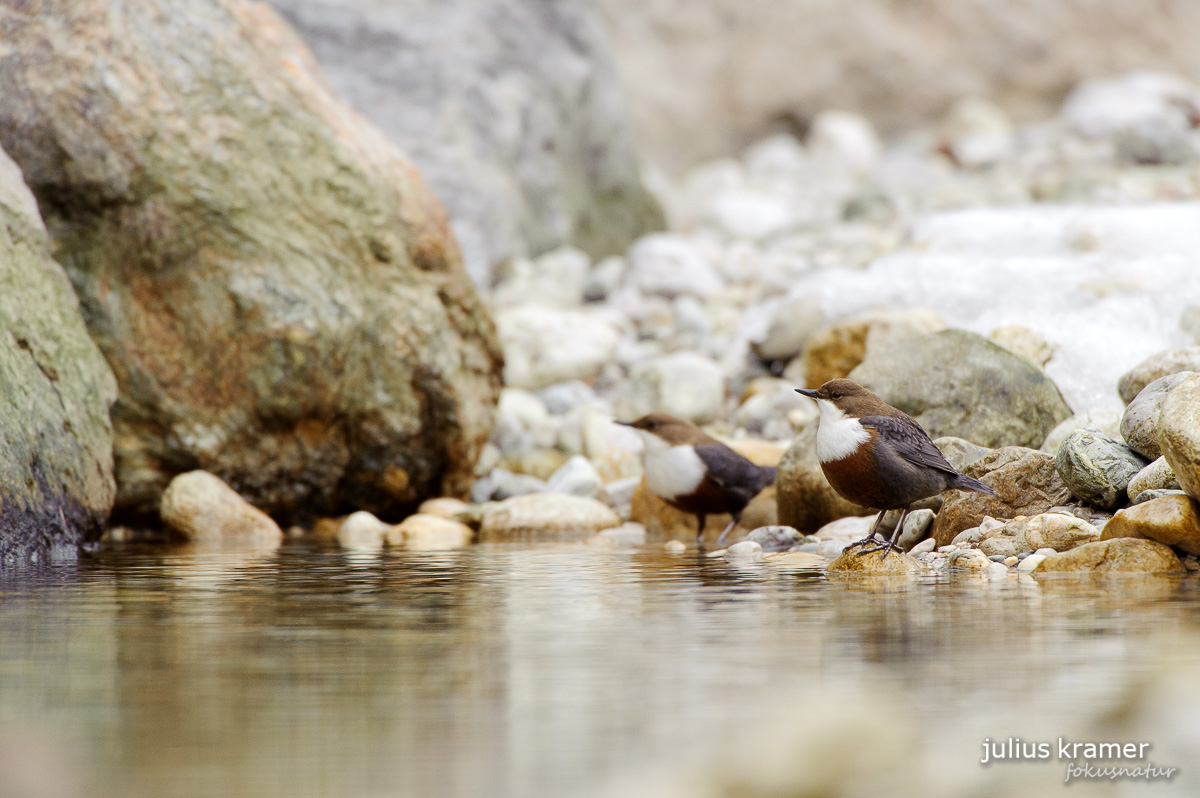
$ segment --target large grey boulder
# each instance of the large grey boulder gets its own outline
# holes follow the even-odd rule
[[[448,208],[470,275],[485,285],[494,266],[511,256],[535,255],[569,242],[595,257],[623,253],[633,238],[662,226],[662,212],[640,181],[628,112],[597,11],[585,0],[270,0],[307,40],[335,88],[408,153]]]
[[[76,298],[61,266],[50,257],[46,232],[35,202],[14,162],[0,149],[0,564],[30,556],[73,557],[77,545],[98,537],[112,507],[115,491],[112,460],[112,430],[108,409],[116,397],[116,383],[98,348],[88,336]]]
[[[53,234],[55,253],[77,289],[90,333],[113,368],[121,391],[113,413],[119,512],[156,517],[160,494],[175,473],[202,469],[214,474],[259,508],[281,517],[361,508],[395,518],[427,496],[467,494],[475,460],[488,435],[502,366],[493,328],[464,270],[443,209],[409,161],[327,88],[308,50],[269,6],[240,0],[50,0],[30,6],[0,5],[0,140],[23,170]]]
[[[1072,414],[1053,382],[1036,366],[979,335],[962,330],[954,329],[893,341],[869,349],[863,362],[849,374],[851,378],[873,391],[885,401],[914,417],[932,437],[956,436],[989,448],[1008,446],[1040,447],[1050,430]]]

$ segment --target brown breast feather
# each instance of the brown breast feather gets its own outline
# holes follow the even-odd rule
[[[718,484],[706,476],[693,492],[679,496],[669,503],[683,512],[713,514],[719,514],[728,512],[727,504],[723,492]]]
[[[877,471],[874,451],[875,443],[878,438],[878,431],[865,426],[870,436],[866,442],[860,446],[857,452],[839,460],[821,463],[822,470],[829,483],[840,496],[850,502],[874,509],[891,509],[887,490]]]

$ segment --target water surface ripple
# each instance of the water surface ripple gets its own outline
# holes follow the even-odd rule
[[[587,795],[648,769],[693,768],[727,755],[813,693],[837,690],[894,696],[925,742],[958,768],[976,768],[984,735],[1061,734],[1092,722],[1097,705],[1121,701],[1131,682],[1157,668],[1160,654],[1196,637],[1200,592],[1195,579],[988,582],[978,577],[871,582],[827,580],[820,571],[757,565],[741,568],[696,556],[554,544],[481,545],[449,553],[349,553],[290,542],[277,552],[200,554],[126,548],[103,551],[67,568],[9,573],[0,580],[0,744],[63,781],[63,795],[112,796],[555,796]],[[1165,729],[1157,749],[1165,758],[1171,749]]]

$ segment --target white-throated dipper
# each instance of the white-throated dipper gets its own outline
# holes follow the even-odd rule
[[[862,553],[883,550],[885,559],[890,550],[899,548],[896,543],[911,504],[953,488],[995,495],[995,491],[988,485],[959,473],[952,467],[919,424],[908,415],[886,403],[869,390],[849,379],[833,379],[816,390],[800,389],[796,392],[817,400],[820,412],[817,436],[817,453],[823,473],[836,492],[847,501],[881,511],[866,538],[850,545],[857,546],[872,542],[887,510],[900,509],[901,513],[891,539]]]
[[[701,541],[707,514],[729,514],[734,518],[717,539],[720,546],[739,520],[742,512],[750,500],[775,480],[777,468],[769,466],[759,466],[708,435],[692,423],[666,413],[654,412],[632,422],[616,421],[639,431],[644,441],[643,460],[646,482],[651,491],[675,508],[695,515],[698,522],[697,542]]]

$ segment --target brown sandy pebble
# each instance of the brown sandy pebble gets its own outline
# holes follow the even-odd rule
[[[594,532],[621,525],[620,518],[608,507],[595,499],[561,494],[528,494],[493,503],[484,510],[479,537],[481,541],[506,539],[521,536],[539,536],[552,537],[575,536],[584,537]]]
[[[1200,554],[1200,518],[1195,501],[1186,495],[1162,497],[1121,510],[1106,524],[1101,535],[1102,540],[1121,538],[1140,538],[1154,540],[1193,555]]]
[[[215,475],[197,470],[178,475],[171,481],[161,499],[160,513],[164,523],[193,542],[243,542],[249,544],[280,542],[283,537],[282,530],[267,514],[256,508]]]
[[[1116,538],[1086,544],[1066,552],[1057,553],[1046,557],[1034,570],[1036,574],[1093,572],[1108,573],[1180,573],[1185,571],[1184,565],[1168,546],[1154,541],[1134,538]]]
[[[1068,504],[1072,497],[1055,467],[1054,458],[1042,452],[1021,447],[1005,447],[994,451],[964,468],[963,473],[991,485],[999,495],[995,496],[957,491],[950,492],[935,520],[931,534],[940,546],[948,545],[961,531],[978,526],[987,515],[997,519],[1011,519],[1020,515],[1033,516],[1047,511],[1056,506]]]
[[[415,551],[426,551],[449,550],[465,547],[471,543],[474,537],[474,531],[466,525],[452,519],[430,514],[418,513],[407,518],[399,524],[389,529],[386,535],[386,540],[389,545]]]
[[[885,559],[881,551],[861,553],[863,547],[855,546],[845,550],[827,566],[826,571],[833,573],[850,573],[872,575],[917,573],[924,570],[924,565],[909,555],[891,551]]]

